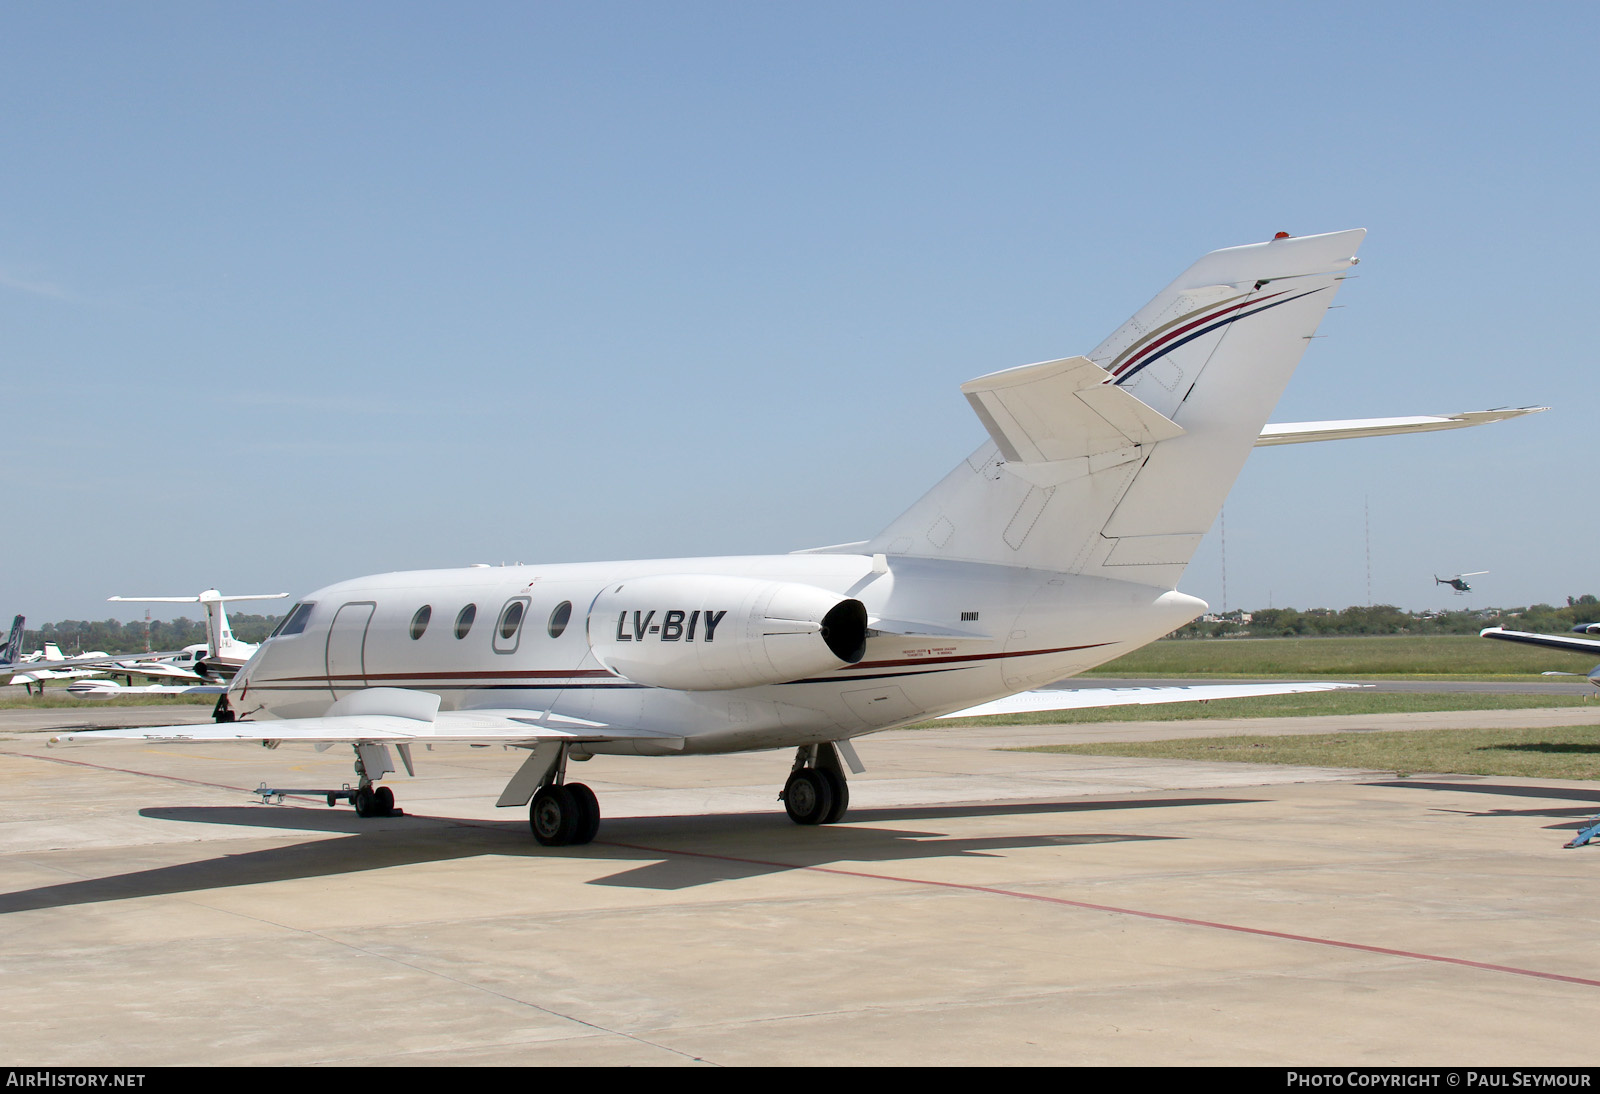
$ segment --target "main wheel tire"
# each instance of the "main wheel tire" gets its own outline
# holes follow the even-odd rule
[[[830,824],[840,821],[849,807],[849,788],[847,779],[839,772],[818,768],[819,773],[829,782],[832,793],[832,807],[819,823]]]
[[[814,768],[804,768],[792,773],[785,787],[784,800],[787,813],[795,823],[803,825],[814,825],[822,823],[832,810],[834,805],[833,783]]]
[[[358,789],[353,799],[354,808],[358,817],[367,818],[375,815],[375,795],[370,786],[363,786]]]
[[[568,783],[563,785],[572,798],[577,811],[577,819],[570,842],[574,845],[584,845],[592,841],[598,832],[601,816],[598,801],[593,791],[583,783]]]
[[[534,796],[530,805],[530,827],[536,839],[544,846],[563,846],[572,842],[577,825],[580,811],[567,787],[560,785],[548,785],[541,788]]]
[[[373,816],[388,817],[393,816],[395,799],[391,789],[383,785],[374,791]]]

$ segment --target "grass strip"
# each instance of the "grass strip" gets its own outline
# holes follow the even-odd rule
[[[1578,780],[1600,779],[1600,725],[1556,728],[1420,730],[1279,736],[1238,736],[1145,742],[1121,742],[1043,746],[1013,749],[1019,751],[1217,762],[1239,762],[1392,771],[1397,774],[1444,773]]]
[[[1585,673],[1596,664],[1594,655],[1528,646],[1470,636],[1370,636],[1362,637],[1197,639],[1163,639],[1099,667],[1097,673],[1136,677],[1160,677],[1201,674],[1238,676],[1307,675],[1404,675],[1482,676],[1534,675],[1551,670]]]
[[[46,708],[90,709],[100,707],[197,705],[215,706],[218,697],[214,695],[117,695],[99,699],[70,697],[65,695],[62,688],[62,695],[48,690],[43,697],[9,697],[0,699],[0,710]]]

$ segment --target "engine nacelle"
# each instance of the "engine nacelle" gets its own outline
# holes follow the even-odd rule
[[[865,652],[867,613],[861,602],[814,586],[730,576],[702,575],[659,575],[610,584],[594,601],[587,620],[589,646],[603,666],[636,683],[679,690],[724,690],[793,681],[859,662]]]

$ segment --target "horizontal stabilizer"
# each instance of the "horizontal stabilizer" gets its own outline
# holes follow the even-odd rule
[[[1044,463],[1091,456],[1182,436],[1183,429],[1121,388],[1104,383],[1110,375],[1088,358],[1082,356],[1016,367],[965,382],[961,388],[1003,455],[1011,463]]]
[[[1024,692],[940,716],[944,718],[975,717],[1046,711],[1255,697],[1346,689],[1368,686],[1355,684],[1317,682],[1291,683],[1275,684],[1197,685],[1151,687],[1081,688]]]
[[[135,597],[111,596],[107,598],[107,602],[148,603],[202,603],[283,599],[288,597],[289,593],[224,595],[209,589],[206,593],[190,596],[167,596]]]
[[[1407,434],[1470,427],[1541,412],[1550,408],[1534,406],[1442,415],[1418,416],[1275,424],[1265,425],[1256,443],[1257,447],[1331,440]]]
[[[1496,627],[1480,630],[1480,637],[1521,643],[1575,652],[1585,653],[1591,656],[1600,657],[1600,640],[1566,636],[1549,635],[1508,630]]]

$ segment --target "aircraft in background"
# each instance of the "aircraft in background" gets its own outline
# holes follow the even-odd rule
[[[204,678],[231,677],[256,652],[257,644],[238,641],[234,636],[228,622],[225,606],[227,602],[285,599],[289,593],[233,595],[224,596],[215,589],[209,589],[192,596],[134,597],[112,596],[107,598],[109,602],[132,603],[201,604],[206,614],[207,641],[205,645],[205,657],[182,667],[190,669],[194,675]],[[191,654],[198,647],[190,646],[184,651]]]
[[[533,836],[546,845],[588,843],[601,822],[595,793],[567,778],[569,763],[603,755],[684,755],[794,748],[781,799],[796,824],[837,822],[849,803],[845,770],[862,771],[853,738],[933,718],[1220,697],[1237,687],[1034,690],[1126,654],[1202,614],[1207,604],[1175,588],[1244,463],[1355,255],[1362,229],[1224,249],[1204,256],[1088,354],[986,374],[961,386],[990,438],[909,509],[869,540],[774,555],[439,570],[363,577],[323,588],[296,604],[231,683],[212,726],[164,726],[59,735],[58,741],[140,740],[341,743],[353,746],[358,787],[325,794],[349,799],[363,817],[393,812],[391,745],[410,774],[415,743],[504,744],[528,753],[496,804],[527,809]],[[1281,426],[1276,444],[1349,435],[1350,422]],[[1286,683],[1254,694],[1346,686]]]
[[[25,617],[17,614],[14,619],[4,647],[0,649],[0,666],[10,666],[22,660],[21,650],[25,637]]]
[[[1488,570],[1455,575],[1450,578],[1441,578],[1435,575],[1436,584],[1444,584],[1449,586],[1459,595],[1472,590],[1472,586],[1466,582],[1465,578],[1487,574]]]
[[[85,681],[68,689],[76,697],[109,698],[129,694],[220,694],[226,688],[218,685],[229,680],[256,651],[257,644],[238,641],[233,635],[226,615],[225,602],[285,599],[288,593],[225,596],[212,588],[193,596],[167,597],[108,597],[109,602],[140,603],[201,604],[207,614],[207,643],[190,645],[177,653],[134,657],[124,656],[111,671],[129,677],[130,685],[123,685],[110,680]],[[174,685],[154,684],[141,687],[131,686],[131,675],[180,681]]]
[[[110,656],[102,652],[95,652],[72,658],[66,658],[57,644],[46,642],[42,649],[26,655],[21,654],[25,630],[25,616],[16,615],[6,643],[0,654],[0,685],[23,684],[30,695],[43,693],[45,681],[55,679],[73,679],[97,675],[106,670],[87,666],[103,666],[111,660]]]
[[[1600,658],[1600,640],[1508,630],[1499,626],[1480,630],[1480,637],[1520,643],[1573,652],[1586,653],[1593,657]],[[1591,683],[1600,688],[1600,663],[1586,675]],[[1580,624],[1572,629],[1579,633],[1595,633],[1596,624]]]

